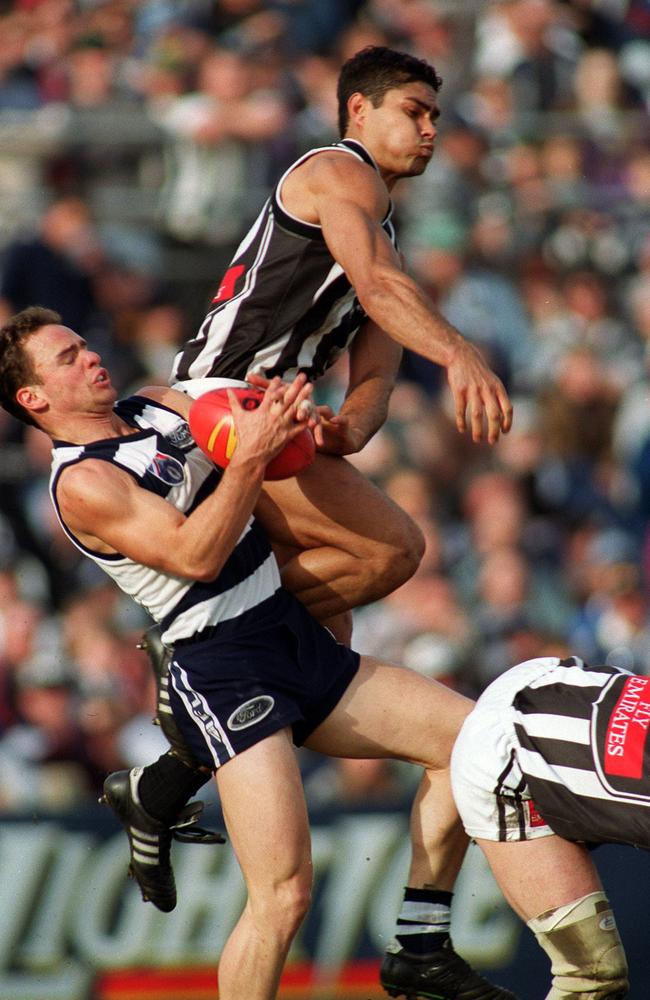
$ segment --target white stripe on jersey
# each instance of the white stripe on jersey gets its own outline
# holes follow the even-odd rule
[[[150,465],[157,452],[156,438],[152,437],[140,442],[140,448],[134,448],[132,443],[127,437],[117,448],[115,454],[115,462],[122,467],[131,470],[138,476],[143,476]]]
[[[349,308],[355,297],[355,291],[351,288],[348,293],[336,302],[319,330],[310,337],[306,338],[302,345],[299,353],[297,366],[292,371],[297,373],[301,366],[308,366],[311,362],[321,339],[337,326]],[[340,349],[339,354],[345,350],[347,344],[343,344]]]
[[[238,256],[246,251],[256,236],[258,231],[260,228],[268,211],[268,199],[267,199],[257,218],[241,242],[235,254]]]
[[[322,283],[315,291],[312,301],[316,302],[327,288],[342,275],[344,274],[344,270],[339,264],[335,262]],[[350,291],[353,296],[354,294],[352,288]]]
[[[280,575],[275,557],[272,553],[259,567],[255,573],[231,588],[203,602],[198,603],[178,615],[162,637],[165,643],[172,644],[178,639],[192,635],[213,624],[233,619],[250,610],[273,595],[281,585]]]
[[[282,352],[286,345],[286,337],[284,334],[279,338],[267,345],[264,345],[255,353],[254,358],[251,362],[251,371],[261,371],[275,366]],[[284,381],[290,381],[297,373],[297,369],[290,370],[288,369],[283,374]]]
[[[574,718],[558,715],[529,713],[523,714],[517,713],[515,717],[522,725],[529,736],[542,738],[557,739],[579,744],[590,745],[590,720]]]
[[[521,769],[524,773],[533,777],[563,785],[576,794],[603,799],[610,799],[610,795],[602,786],[595,773],[586,769],[574,768],[561,765],[549,765],[539,753],[518,747],[517,754]]]
[[[530,682],[527,686],[531,688],[540,688],[546,686],[550,686],[561,683],[579,687],[601,687],[611,680],[612,675],[608,672],[601,672],[594,670],[585,670],[579,666],[573,666],[567,667],[560,665],[553,670],[537,679]]]
[[[616,801],[650,808],[650,799],[644,794],[623,793],[609,786],[603,776],[599,778],[600,770],[595,771],[554,764],[548,764],[539,753],[519,747],[516,752],[522,772],[531,777],[563,786],[576,795],[590,797],[609,802]]]
[[[288,381],[296,377],[302,365],[308,367],[312,361],[320,340],[339,324],[342,318],[349,309],[355,297],[355,291],[351,288],[346,295],[335,303],[331,311],[317,331],[311,336],[305,339],[301,346],[296,365],[284,371],[283,378]],[[287,335],[283,334],[271,344],[264,345],[255,353],[253,370],[260,371],[275,367],[287,343]],[[344,272],[336,263],[327,278],[313,296],[312,303],[317,301],[322,292],[338,277]],[[340,350],[342,354],[347,345],[342,345]]]
[[[217,306],[217,312],[210,319],[206,326],[205,341],[206,346],[212,337],[214,341],[212,350],[208,352],[203,348],[198,356],[188,369],[188,378],[199,378],[208,375],[214,361],[221,353],[228,337],[235,325],[238,313],[244,301],[253,293],[261,264],[264,260],[273,232],[275,222],[272,215],[268,214],[256,257],[252,265],[245,275],[244,286],[239,294],[234,296],[224,303]],[[175,381],[178,362],[182,356],[182,350],[175,360],[172,372],[171,382]],[[223,329],[223,333],[215,338],[212,327],[215,323]],[[267,206],[260,216],[262,222]]]
[[[141,429],[148,430],[153,426],[164,435],[173,434],[178,428],[183,421],[177,412],[165,409],[160,406],[156,406],[152,404],[147,405],[143,405],[142,412],[134,415],[135,422]]]

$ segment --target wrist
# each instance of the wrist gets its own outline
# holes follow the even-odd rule
[[[463,338],[459,335],[456,335],[455,339],[449,344],[448,353],[448,358],[444,365],[448,370],[455,363],[462,360],[466,356],[471,345]]]
[[[225,472],[231,471],[232,475],[244,478],[248,481],[254,481],[259,479],[260,483],[264,478],[264,475],[268,461],[263,459],[258,456],[252,456],[239,453],[236,448]]]

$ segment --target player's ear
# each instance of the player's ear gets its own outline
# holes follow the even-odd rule
[[[33,385],[31,386],[24,386],[18,389],[16,393],[16,401],[25,409],[32,413],[38,414],[43,412],[48,406],[47,400],[40,394],[38,386]]]
[[[368,100],[361,92],[354,92],[348,99],[347,105],[349,120],[349,124],[353,124],[359,126],[365,122]]]

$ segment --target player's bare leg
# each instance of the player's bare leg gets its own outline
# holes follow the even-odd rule
[[[246,906],[223,951],[219,964],[219,1000],[273,1000],[276,996],[282,969],[292,940],[309,906],[312,878],[309,825],[299,770],[288,730],[283,730],[260,742],[229,761],[217,773],[217,784],[229,837],[242,871],[248,891]]]
[[[584,846],[551,835],[527,841],[502,843],[483,840],[477,840],[507,901],[522,919],[526,921],[553,907],[560,906],[588,893],[602,890],[602,885],[592,859]]]
[[[419,565],[424,549],[423,535],[408,515],[343,458],[318,453],[313,464],[301,475],[292,479],[266,483],[255,512],[270,537],[281,566],[283,585],[294,593],[318,620],[325,622],[343,612],[384,597],[410,578]]]
[[[447,896],[447,916],[451,891],[468,845],[451,795],[449,760],[454,740],[473,703],[452,690],[411,671],[363,657],[358,672],[335,709],[306,742],[308,747],[334,756],[363,758],[388,757],[409,761],[425,769],[411,815],[412,854],[408,885],[419,898]],[[381,983],[391,996],[432,996],[462,1000],[516,1000],[513,994],[484,980],[455,952],[448,934],[439,924],[424,936],[428,948],[419,956],[399,944],[385,955],[381,971]],[[436,901],[429,912],[441,909]]]
[[[593,862],[586,848],[553,835],[523,842],[505,843],[477,840],[508,902],[535,934],[540,945],[547,953],[552,963],[553,983],[546,1000],[569,1000],[587,996],[592,1000],[619,1000],[627,995],[628,985],[625,955],[612,913]]]
[[[382,663],[370,657],[362,657],[360,669],[338,704],[325,721],[311,735],[306,744],[310,748],[332,756],[359,758],[395,758],[421,765],[425,770],[412,810],[411,829],[413,844],[409,883],[415,886],[434,885],[449,890],[455,881],[467,847],[467,839],[460,823],[451,792],[449,776],[449,760],[453,743],[463,721],[474,703],[447,687],[406,669]]]

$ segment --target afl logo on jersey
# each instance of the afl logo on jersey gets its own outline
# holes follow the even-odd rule
[[[191,434],[189,426],[187,422],[182,422],[170,432],[166,434],[167,439],[174,445],[180,448],[184,448],[194,443]]]
[[[184,472],[183,465],[175,458],[161,452],[157,452],[146,470],[168,485],[173,486],[179,485],[184,479]]]

